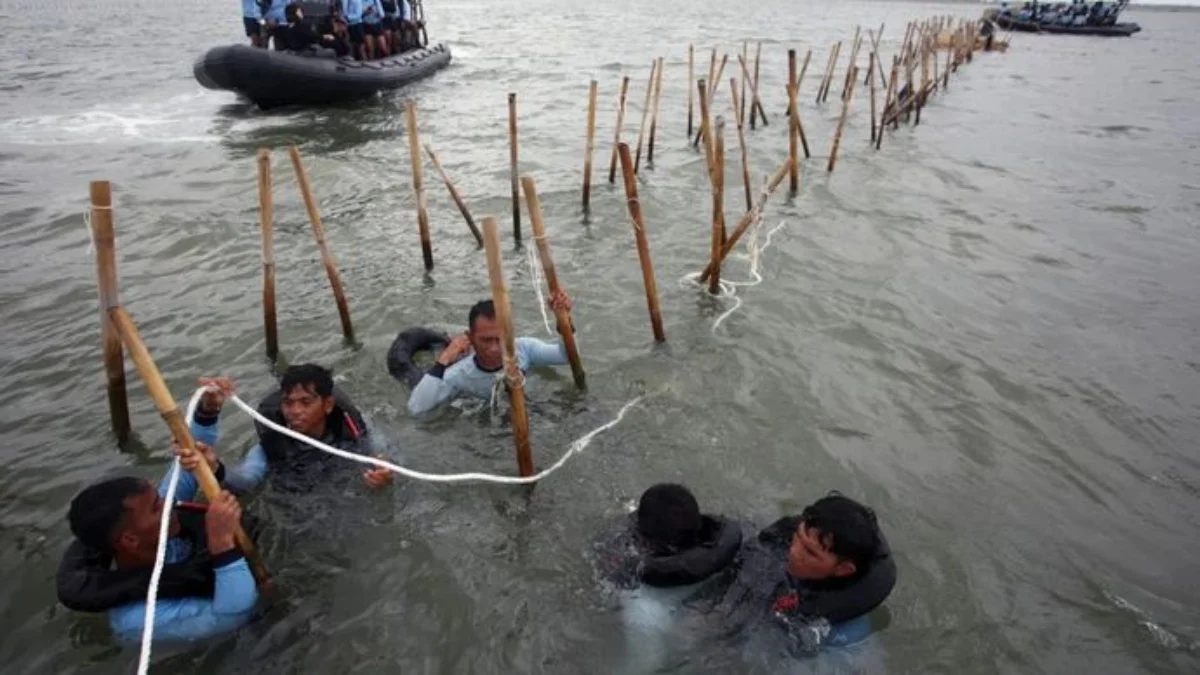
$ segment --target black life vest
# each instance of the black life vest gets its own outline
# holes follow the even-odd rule
[[[59,602],[70,609],[83,612],[102,612],[124,605],[145,600],[152,572],[150,568],[128,569],[113,569],[111,554],[75,540],[68,547],[62,557],[56,578],[56,588]],[[194,513],[180,510],[178,515],[181,526],[179,536],[192,542],[192,554],[182,562],[164,565],[158,589],[159,598],[213,597],[215,580],[206,544],[203,513]]]
[[[594,544],[598,571],[603,578],[621,588],[632,589],[642,584],[658,587],[676,587],[700,583],[726,569],[734,560],[742,544],[742,530],[739,524],[721,516],[704,515],[699,543],[695,546],[665,555],[648,554],[639,544],[636,523],[632,515],[627,517]]]
[[[338,472],[356,465],[310,446],[256,422],[255,426],[260,443],[267,458],[273,487],[297,490],[307,490],[331,478]],[[333,394],[335,404],[326,421],[326,434],[320,441],[340,449],[358,453],[369,446],[369,432],[364,418],[348,396],[335,386]],[[282,392],[277,391],[263,399],[258,406],[258,412],[279,425],[287,426],[281,410]]]

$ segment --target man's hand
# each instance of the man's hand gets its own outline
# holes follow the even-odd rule
[[[200,409],[209,414],[219,414],[227,397],[234,395],[235,391],[235,384],[232,379],[225,377],[201,377],[198,381],[198,385],[207,389],[202,396],[200,404]]]
[[[449,366],[461,359],[469,352],[471,346],[470,341],[467,335],[465,333],[455,336],[450,343],[437,357],[436,362],[444,366]]]
[[[364,483],[371,489],[379,489],[390,485],[393,481],[393,473],[390,469],[384,468],[374,468],[366,471],[362,474]],[[380,455],[375,456],[380,459],[385,459]]]
[[[215,556],[233,549],[235,545],[235,534],[240,524],[242,509],[236,498],[229,491],[222,491],[218,497],[210,503],[206,515],[205,524],[209,554]]]
[[[560,311],[567,312],[571,311],[573,304],[571,300],[563,290],[560,289],[551,294],[549,301],[549,306],[556,312]]]
[[[174,453],[178,458],[181,466],[186,470],[194,473],[200,464],[201,459],[205,460],[212,471],[216,471],[220,463],[218,458],[211,447],[199,442],[195,443],[196,449],[194,450],[183,448],[173,441],[173,447]]]

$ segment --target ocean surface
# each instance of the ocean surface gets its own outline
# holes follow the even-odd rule
[[[173,673],[813,673],[1200,673],[1200,241],[1200,75],[1195,54],[1200,12],[1128,10],[1144,30],[1128,40],[1015,34],[1008,54],[978,54],[923,111],[920,124],[888,132],[880,152],[869,146],[868,90],[857,83],[835,173],[825,171],[853,29],[885,26],[880,49],[889,64],[909,20],[938,15],[978,17],[982,5],[899,2],[630,2],[430,0],[430,36],[453,49],[451,67],[407,89],[354,105],[262,112],[228,93],[201,89],[190,66],[208,47],[242,40],[238,3],[0,0],[0,574],[0,663],[5,673],[130,673],[137,650],[112,645],[104,617],[73,613],[55,603],[54,570],[70,536],[64,517],[69,499],[91,481],[125,472],[157,480],[169,465],[169,433],[129,367],[135,441],[121,449],[110,431],[99,342],[95,265],[86,223],[89,180],[112,180],[121,296],[181,406],[201,375],[229,374],[249,401],[272,390],[272,365],[264,356],[255,151],[273,149],[280,342],[288,363],[322,362],[357,400],[397,461],[422,471],[515,473],[509,415],[462,405],[421,421],[406,413],[406,387],[388,377],[384,356],[397,331],[415,324],[462,328],[469,304],[489,294],[485,262],[431,166],[424,170],[437,267],[427,277],[422,266],[401,104],[418,103],[421,139],[435,148],[476,214],[498,217],[516,325],[523,334],[546,337],[524,249],[513,246],[505,95],[518,93],[521,172],[536,177],[560,280],[572,298],[589,389],[576,392],[568,368],[532,373],[527,384],[535,461],[542,468],[640,394],[643,402],[535,489],[398,481],[389,492],[368,495],[355,480],[297,500],[262,495],[247,507],[268,523],[262,545],[283,597],[238,635],[194,651],[156,653],[154,672]],[[654,481],[686,482],[706,509],[765,524],[835,489],[873,506],[897,556],[901,578],[866,645],[805,660],[705,637],[703,625],[667,635],[652,663],[627,659],[638,641],[621,627],[619,601],[593,578],[589,541]],[[728,81],[744,40],[762,43],[761,94],[770,125],[745,133],[754,189],[786,156],[786,49],[814,52],[798,98],[813,157],[803,163],[800,194],[772,196],[759,239],[758,285],[737,287],[741,307],[714,326],[735,300],[711,298],[684,279],[707,261],[712,211],[702,156],[686,142],[688,44],[695,44],[698,77],[715,46],[731,55],[714,107],[730,121]],[[666,59],[653,166],[643,166],[639,186],[668,342],[653,343],[624,190],[606,183],[621,76],[631,76],[624,139],[636,138],[651,60]],[[302,150],[348,298],[357,340],[347,345],[286,154],[292,142]],[[589,79],[600,90],[591,214],[579,208]],[[234,461],[255,442],[251,421],[230,405],[219,452]],[[745,211],[735,133],[727,126],[727,220]],[[846,41],[829,101],[814,103],[829,50]],[[724,276],[754,278],[743,247]]]

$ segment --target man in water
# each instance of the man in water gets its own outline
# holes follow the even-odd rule
[[[433,410],[456,395],[467,395],[488,400],[497,379],[503,377],[504,353],[501,341],[501,328],[496,318],[493,302],[486,299],[475,304],[468,314],[468,331],[455,337],[438,356],[434,366],[422,378],[410,394],[408,408],[413,415],[422,415]],[[562,342],[552,343],[528,337],[515,338],[517,366],[523,373],[532,367],[562,365],[569,361]],[[556,311],[570,311],[572,304],[565,292],[559,290],[550,297],[549,306]]]
[[[239,494],[253,491],[271,473],[273,483],[286,490],[306,491],[337,478],[337,473],[350,464],[348,460],[330,455],[281,433],[256,425],[260,442],[252,448],[238,468],[227,467],[212,449],[219,439],[219,416],[226,397],[233,393],[234,383],[227,378],[201,378],[201,385],[212,387],[202,398],[191,427],[199,452],[177,448],[181,464],[190,471],[196,467],[202,455],[223,485]],[[259,403],[259,412],[293,431],[337,448],[361,454],[370,454],[373,447],[369,429],[358,410],[345,394],[335,388],[330,371],[314,363],[289,367],[281,379],[279,390]],[[372,489],[381,488],[392,482],[392,472],[386,469],[370,469],[361,474],[363,482]]]
[[[121,642],[136,642],[142,634],[150,574],[156,559],[160,525],[168,481],[165,477],[157,489],[141,478],[125,477],[107,480],[86,488],[72,500],[68,514],[69,526],[77,541],[68,549],[59,573],[58,592],[62,604],[85,611],[107,611],[114,636]],[[164,560],[166,564],[154,621],[155,643],[202,640],[235,630],[247,622],[259,597],[254,578],[242,553],[234,543],[242,509],[231,493],[222,492],[218,499],[207,505],[202,521],[191,519],[184,525],[177,509],[172,509]],[[175,497],[186,502],[194,498],[199,484],[191,474],[180,475]]]

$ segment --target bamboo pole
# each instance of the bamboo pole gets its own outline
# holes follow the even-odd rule
[[[510,144],[510,176],[513,222],[514,241],[519,245],[522,239],[519,188],[519,177],[518,158],[519,146],[517,123],[516,93],[508,93],[508,128]]]
[[[921,113],[925,103],[929,75],[927,38],[923,36],[919,48],[920,70],[921,68],[920,81],[920,90],[912,92],[915,98],[914,103],[916,107],[915,114],[914,126],[920,125]]]
[[[799,172],[797,138],[799,134],[796,123],[797,117],[794,113],[797,106],[796,65],[796,54],[795,49],[788,49],[788,85],[787,89],[789,118],[788,142],[789,174],[789,188],[792,194],[797,194],[799,189]]]
[[[694,94],[692,88],[692,83],[694,80],[694,44],[689,43],[688,50],[688,78],[687,82],[688,98],[688,113],[687,138],[691,138],[693,134]]]
[[[839,58],[842,45],[840,40],[835,46],[831,56],[831,60],[829,70],[826,76],[820,95],[819,103],[827,100],[828,94],[831,87],[833,77],[836,72],[837,63]]]
[[[754,111],[757,110],[758,115],[761,119],[764,126],[769,126],[762,103],[758,96],[757,92],[759,88],[760,62],[762,44],[760,40],[756,45],[756,50],[754,72],[754,78],[750,81],[751,95],[751,128],[754,129]]]
[[[876,72],[880,81],[880,87],[886,89],[888,84],[882,71],[882,64],[879,60],[880,49],[879,47],[886,24],[882,22],[878,33],[871,33],[870,36],[872,43],[872,48],[875,54],[875,58],[877,62]]]
[[[812,49],[810,48],[806,51],[806,55],[800,70],[799,76],[797,78],[796,83],[797,97],[798,95],[812,55]]]
[[[844,101],[848,88],[849,90],[851,73],[857,70],[856,66],[858,54],[861,47],[861,26],[856,26],[856,30],[852,45],[846,73],[844,77],[843,88],[839,97]]]
[[[740,125],[745,116],[746,90],[747,83],[744,77],[741,82],[740,103],[736,117],[737,124]],[[748,61],[749,57],[748,52],[748,41],[744,40],[742,54],[743,61]]]
[[[455,204],[464,218],[467,225],[479,246],[483,246],[483,237],[474,220],[465,201],[443,168],[436,153],[429,144],[424,144],[424,148],[431,162],[441,178]]]
[[[310,221],[327,275],[334,295],[345,340],[352,341],[354,337],[350,314],[338,272],[331,252],[326,241],[324,228],[317,203],[312,193],[304,164],[296,145],[290,145],[289,153]],[[423,245],[427,269],[432,268],[432,257],[428,242],[427,231],[428,226],[426,221],[424,228]],[[419,205],[424,201],[419,198]],[[415,123],[415,111],[413,119]]]
[[[949,76],[951,69],[951,60],[952,62],[953,48],[947,50],[947,57],[945,66],[943,70],[943,79],[942,88],[943,92],[947,90],[948,86]]]
[[[657,60],[653,61],[647,84],[642,111],[635,156],[635,174],[640,166],[640,160],[643,142],[647,127],[653,95],[658,63]]]
[[[723,218],[724,166],[724,119],[719,115],[716,120],[715,137],[715,153],[716,167],[712,188],[713,210],[711,248],[711,264],[714,270],[709,280],[709,293],[715,295],[720,294],[720,273],[721,255],[725,238]],[[737,112],[735,108],[735,117]]]
[[[877,127],[876,90],[874,76],[874,71],[876,67],[876,52],[872,51],[870,57],[867,76],[867,80],[869,84],[870,94],[871,141],[873,143],[876,141]]]
[[[740,152],[741,162],[747,209],[752,208],[752,196],[750,176],[745,140],[744,127],[744,119],[738,119],[736,124]],[[745,98],[739,99],[737,95],[736,78],[730,78],[732,106],[736,109],[744,109]],[[751,118],[753,119],[754,111],[752,106],[751,111]]]
[[[598,84],[596,80],[591,80],[589,88],[589,103],[587,119],[587,127],[585,151],[582,205],[586,212],[589,208],[593,156],[594,154],[594,139],[596,112],[598,96]]]
[[[705,81],[711,83],[716,76],[717,48],[712,49],[710,60],[710,67],[708,75]],[[701,95],[707,96],[707,89],[706,89]]]
[[[618,147],[620,143],[621,132],[624,121],[626,96],[630,77],[624,75],[619,96],[619,106],[613,145],[610,163],[609,183],[614,185],[618,158]]]
[[[762,212],[769,197],[777,188],[787,174],[789,161],[785,159],[772,175],[761,193],[754,207],[743,216],[733,231],[725,241],[721,256],[722,262],[734,248],[741,237],[758,218]],[[705,284],[714,272],[710,261],[697,281],[701,284]]]
[[[275,279],[276,267],[273,246],[273,206],[271,164],[270,151],[266,148],[259,148],[257,153],[258,185],[260,213],[260,226],[263,268],[263,289],[262,289],[266,351],[268,358],[274,360],[278,354],[278,340],[276,306]]]
[[[106,377],[106,385],[112,428],[119,444],[123,444],[129,440],[131,433],[123,350],[120,337],[107,314],[120,303],[116,261],[111,192],[111,183],[107,181],[92,181],[89,186],[91,209],[90,214],[91,230],[96,256],[102,350]]]
[[[414,194],[416,198],[419,232],[425,268],[428,273],[434,267],[429,225],[423,184],[422,165],[420,155],[419,132],[417,121],[417,113],[415,101],[406,101],[405,107],[407,131],[412,169],[412,181]]]
[[[647,156],[648,165],[652,167],[656,133],[657,121],[662,85],[664,65],[664,61],[663,57],[659,57],[657,63],[657,73],[654,97],[652,107]]]
[[[752,105],[752,110],[757,107],[764,126],[767,126],[767,119],[763,110],[756,81],[750,81],[750,87],[751,95],[753,100]],[[749,71],[746,62],[739,57],[739,65],[744,79],[750,80]]]
[[[627,204],[634,226],[635,239],[642,271],[644,285],[654,337],[657,342],[666,342],[654,273],[639,200],[630,154],[627,144],[621,143],[618,148],[622,165]]]
[[[717,88],[716,85],[722,75],[728,60],[728,54],[724,54],[720,65],[716,72],[715,76],[717,79],[708,81],[708,89],[706,95],[707,106],[711,110]],[[698,147],[701,137],[698,133],[693,141],[693,147]]]
[[[147,390],[164,420],[167,424],[176,443],[182,448],[195,451],[195,443],[187,424],[178,408],[128,312],[118,304],[108,310],[108,317],[134,362]],[[238,524],[235,530],[235,540],[245,557],[259,587],[264,588],[269,582],[269,574],[254,544]],[[220,496],[221,488],[209,464],[201,461],[193,472],[208,500],[212,502]]]
[[[561,288],[559,284],[544,224],[543,215],[534,180],[531,176],[523,176],[521,182],[526,198],[526,203],[535,242],[546,281],[551,295],[557,294]],[[581,389],[586,388],[585,375],[575,339],[574,330],[569,311],[555,309],[557,329],[563,341],[576,385]]]
[[[851,74],[850,86],[847,92],[847,95],[843,101],[843,106],[837,127],[830,154],[827,171],[832,172],[835,167],[836,160],[841,138],[848,113],[853,93],[857,79],[857,67],[855,67]]]
[[[708,100],[705,94],[707,87],[705,80],[699,80],[697,84],[698,94],[700,101],[700,111],[701,115],[699,135],[704,139],[704,149],[709,180],[711,186],[715,178],[715,164],[711,134],[711,124]]]
[[[498,227],[494,216],[485,216],[482,220],[492,298],[498,323],[501,329],[504,354],[505,379],[512,409],[512,421],[519,476],[526,477],[534,474],[534,467],[531,454],[528,419],[523,386],[525,380],[517,364],[514,335],[508,296],[503,277]]]

